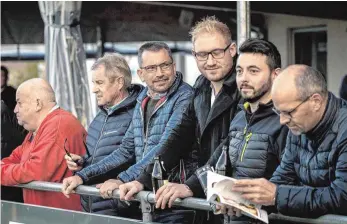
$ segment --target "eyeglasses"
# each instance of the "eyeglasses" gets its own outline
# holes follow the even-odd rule
[[[139,67],[149,73],[153,73],[157,72],[157,68],[159,67],[162,71],[166,71],[170,69],[171,69],[171,64],[172,66],[173,62],[166,62],[162,63],[158,65],[151,65],[143,67]]]
[[[273,107],[272,110],[279,116],[281,115],[288,119],[292,119],[292,113],[293,113],[304,103],[309,100],[311,96],[308,97],[300,103],[294,108],[291,110],[287,112],[282,112]]]
[[[192,51],[192,53],[196,58],[199,61],[206,61],[208,58],[210,54],[211,54],[214,59],[220,59],[224,57],[225,53],[226,50],[230,47],[232,43],[231,43],[223,49],[216,49],[212,51],[208,52],[198,52]]]

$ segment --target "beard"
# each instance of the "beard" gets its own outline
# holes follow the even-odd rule
[[[255,90],[254,87],[250,86],[246,86],[249,88],[252,88],[253,90],[253,94],[250,96],[245,94],[240,91],[243,98],[246,101],[250,103],[253,103],[258,101],[259,100],[266,94],[270,91],[272,84],[272,82],[271,77],[270,77],[267,82],[262,85],[258,90]]]

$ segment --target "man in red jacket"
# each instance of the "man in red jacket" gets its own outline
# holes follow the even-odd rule
[[[83,140],[86,133],[84,128],[76,118],[71,114],[64,110],[60,109],[56,102],[54,92],[51,86],[43,79],[36,78],[27,81],[20,85],[16,94],[16,99],[17,103],[14,111],[17,117],[19,124],[29,131],[22,144],[15,149],[10,156],[1,160],[1,185],[11,186],[26,183],[33,181],[47,181],[60,183],[65,178],[72,175],[72,172],[68,169],[64,159],[65,152],[64,147],[72,153],[77,154],[85,154],[85,149]],[[25,203],[81,211],[80,200],[79,195],[73,195],[68,199],[58,192],[41,191],[28,189],[23,189],[23,197]]]

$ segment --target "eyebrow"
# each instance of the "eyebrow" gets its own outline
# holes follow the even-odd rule
[[[255,68],[260,70],[260,68],[254,65],[250,65],[252,66],[248,66],[247,69]]]

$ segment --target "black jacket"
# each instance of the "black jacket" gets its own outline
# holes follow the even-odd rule
[[[16,104],[16,89],[11,86],[5,86],[3,91],[1,93],[1,100],[3,100],[5,104],[6,104],[9,109],[9,110],[13,112],[14,109]]]
[[[196,123],[195,126],[195,135],[197,140],[194,147],[198,150],[198,165],[201,166],[205,165],[208,160],[213,154],[217,147],[227,138],[230,124],[235,115],[238,110],[238,104],[240,99],[240,95],[236,83],[236,75],[232,71],[226,78],[223,84],[223,86],[216,98],[211,109],[211,97],[212,91],[211,86],[211,82],[203,76],[199,76],[194,86],[195,94],[190,110],[195,118]],[[185,182],[193,192],[201,190],[201,187],[199,181],[194,174]]]
[[[259,104],[259,108],[253,113],[250,112],[248,103],[240,104],[240,106],[243,110],[238,113],[232,121],[230,125],[230,129],[228,137],[217,149],[209,161],[208,164],[214,167],[216,164],[222,152],[222,148],[224,145],[228,147],[228,155],[229,155],[226,175],[237,179],[248,178],[263,178],[270,179],[280,162],[283,153],[288,132],[288,127],[280,125],[280,120],[278,115],[272,111],[273,104],[271,100],[268,104]],[[203,194],[201,186],[199,191],[194,192],[194,196]]]
[[[328,103],[323,117],[316,127],[308,133],[296,136],[290,133],[287,140],[286,147],[280,166],[278,167],[270,181],[278,185],[276,195],[276,207],[281,214],[292,216],[308,217],[313,218],[327,214],[332,214],[347,215],[347,111],[347,101],[337,98],[331,93],[329,93]]]
[[[27,133],[27,131],[22,128],[18,123],[15,114],[7,107],[3,101],[1,101],[1,159],[9,156],[16,147],[20,145],[23,141]],[[6,200],[19,202],[23,202],[22,189],[20,188],[13,187],[1,186],[1,199]]]

